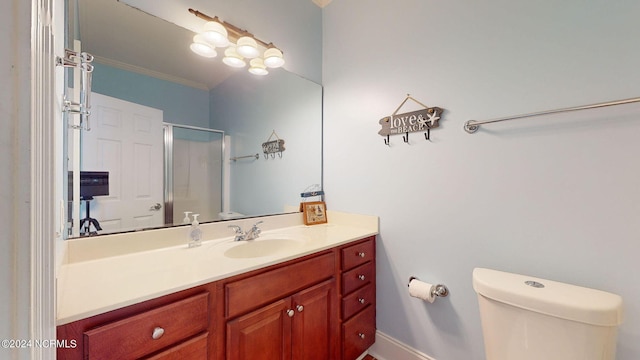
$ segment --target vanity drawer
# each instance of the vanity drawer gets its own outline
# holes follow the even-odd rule
[[[189,360],[200,360],[209,358],[207,349],[208,341],[207,342],[208,333],[204,333],[194,338],[188,340],[182,343],[172,347],[153,356],[144,359],[147,360],[170,360],[174,359]]]
[[[373,344],[375,340],[375,306],[369,306],[364,310],[343,324],[343,360],[354,360]]]
[[[355,291],[342,299],[342,303],[343,319],[348,319],[359,311],[363,309],[367,306],[373,303],[375,296],[374,288],[372,284],[369,284],[364,287]]]
[[[342,280],[343,294],[347,294],[354,290],[363,286],[370,283],[373,279],[375,270],[373,262],[369,262],[365,264],[343,273]]]
[[[89,360],[102,359],[136,359],[177,343],[190,337],[207,330],[209,318],[208,303],[209,293],[203,293],[164,306],[105,325],[84,332],[84,358]],[[155,331],[156,339],[152,338]]]
[[[335,269],[335,257],[333,253],[327,253],[316,257],[247,278],[230,283],[225,286],[226,304],[226,316],[230,318],[245,313],[262,305],[270,303],[333,276]]]
[[[342,261],[341,265],[343,270],[347,270],[364,263],[368,261],[374,260],[375,253],[374,250],[374,238],[369,238],[369,240],[347,247],[342,250]]]

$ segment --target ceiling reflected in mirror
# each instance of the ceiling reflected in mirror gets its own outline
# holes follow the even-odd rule
[[[205,90],[209,90],[238,71],[223,64],[220,58],[210,59],[195,54],[190,48],[194,36],[194,32],[157,17],[148,14],[142,11],[132,11],[132,7],[121,2],[112,0],[78,0],[79,10],[79,38],[85,51],[95,56],[96,62]],[[119,19],[115,25],[113,19]]]

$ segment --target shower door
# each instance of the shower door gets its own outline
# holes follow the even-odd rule
[[[164,129],[165,149],[165,223],[177,225],[184,223],[185,213],[199,214],[198,221],[203,222],[217,220],[222,209],[222,191],[224,144],[223,145],[224,132],[216,130],[165,123]]]

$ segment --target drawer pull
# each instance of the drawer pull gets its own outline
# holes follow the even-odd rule
[[[358,252],[358,254],[357,254],[359,257],[363,258],[367,255],[366,254],[365,252]]]
[[[293,317],[295,314],[294,310],[290,309],[286,311],[286,313],[289,317]]]
[[[358,335],[361,339],[365,339],[365,334],[363,333],[358,333]]]
[[[366,300],[363,298],[359,298],[358,301],[359,303],[364,304],[365,304]]]
[[[297,305],[297,306],[296,308],[298,312],[302,312],[304,309],[305,308],[301,305]]]
[[[362,275],[358,275],[358,279],[361,279],[359,280],[364,281],[366,277],[364,276],[366,275],[360,274]]]
[[[152,337],[155,341],[156,340],[160,339],[164,334],[165,330],[161,327],[157,327],[153,329]]]

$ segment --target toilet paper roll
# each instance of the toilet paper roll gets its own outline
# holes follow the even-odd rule
[[[412,279],[409,284],[409,292],[410,296],[418,298],[430,302],[428,303],[433,303],[435,299],[434,291],[435,287],[434,285],[416,279]]]

